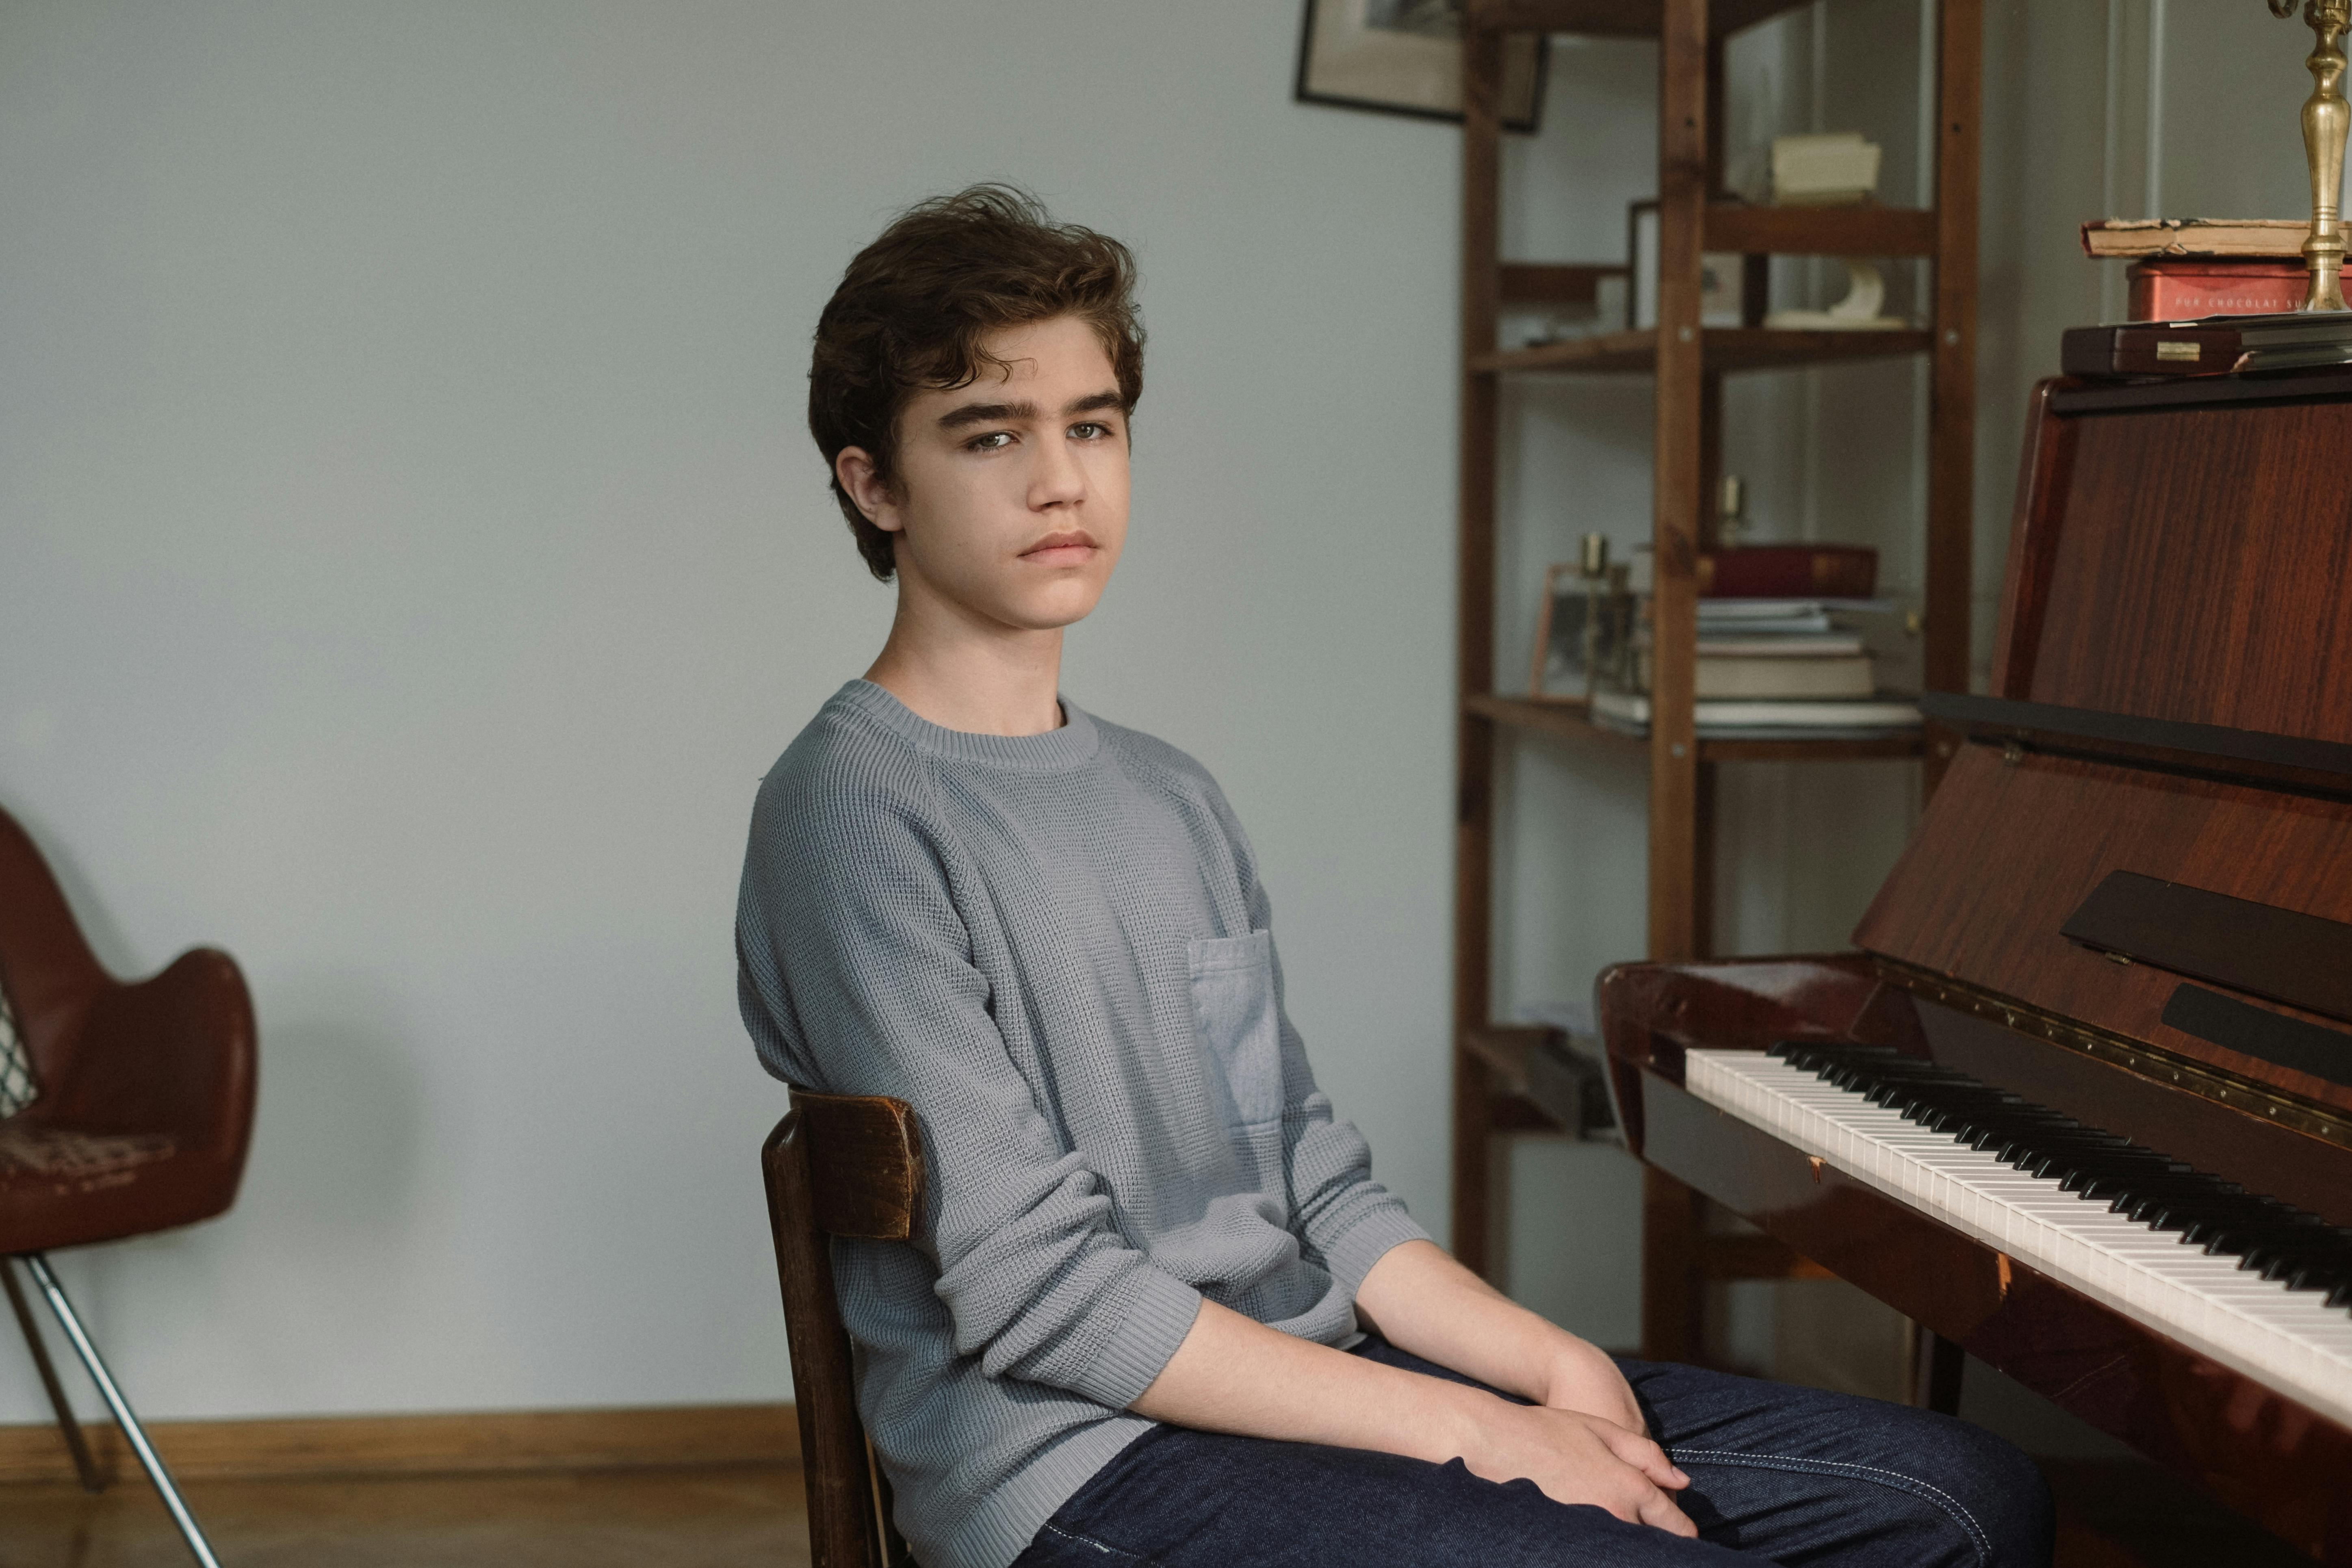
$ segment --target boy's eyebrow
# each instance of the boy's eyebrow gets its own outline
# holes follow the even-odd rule
[[[1040,416],[1037,405],[1030,401],[1004,403],[977,403],[963,405],[940,416],[938,423],[941,429],[954,429],[975,424],[1034,420]],[[1124,398],[1117,390],[1106,390],[1073,400],[1062,410],[1065,416],[1126,406]]]
[[[1003,421],[1033,420],[1037,417],[1038,411],[1035,404],[1024,401],[1010,403],[977,403],[964,405],[940,416],[938,422],[940,428],[951,429],[975,424]]]

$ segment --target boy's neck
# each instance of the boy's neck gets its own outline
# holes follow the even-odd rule
[[[1058,675],[1063,639],[1061,627],[994,636],[929,636],[916,619],[902,614],[866,679],[884,688],[918,716],[941,727],[964,732],[1004,736],[1034,735],[1059,728],[1066,721],[1058,702]]]

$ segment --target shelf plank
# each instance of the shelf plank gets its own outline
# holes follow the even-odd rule
[[[1462,1049],[1486,1068],[1490,1087],[1498,1100],[1515,1103],[1532,1114],[1533,1126],[1523,1125],[1516,1130],[1529,1131],[1571,1131],[1575,1129],[1559,1109],[1541,1104],[1530,1089],[1528,1060],[1545,1029],[1540,1026],[1492,1026],[1465,1032]]]
[[[1707,207],[1703,222],[1706,251],[1797,256],[1885,257],[1933,257],[1937,246],[1937,214],[1933,210],[1866,205],[1804,207],[1714,203]]]
[[[1500,267],[1499,293],[1504,305],[1554,304],[1594,304],[1600,280],[1606,278],[1629,276],[1630,268],[1622,263],[1504,263]]]
[[[1664,8],[1661,0],[1470,0],[1469,26],[1509,32],[1562,33],[1590,37],[1655,37],[1660,33]],[[1709,8],[1709,33],[1719,38],[1803,5],[1806,0],[1715,0]]]
[[[1930,352],[1934,345],[1933,333],[1913,331],[1784,331],[1756,328],[1707,328],[1701,331],[1705,369],[1727,372],[1780,369],[1853,360],[1896,357]],[[1466,367],[1475,374],[1642,374],[1654,372],[1657,348],[1655,328],[1606,333],[1538,347],[1473,354]]]
[[[1484,694],[1465,697],[1463,706],[1465,711],[1510,727],[1543,732],[1577,742],[1598,742],[1646,754],[1647,740],[1601,727],[1590,721],[1584,703],[1561,700],[1543,700]]]
[[[1543,1130],[1587,1137],[1604,1133],[1615,1124],[1599,1064],[1569,1050],[1566,1037],[1556,1026],[1493,1024],[1464,1032],[1461,1050],[1483,1068],[1495,1110],[1515,1103],[1530,1114],[1521,1119],[1519,1130]]]
[[[1922,753],[1922,739],[1916,732],[1872,738],[1725,739],[1699,737],[1700,762],[1818,761],[1907,759]],[[1553,735],[1577,742],[1595,742],[1647,753],[1648,740],[1591,723],[1583,702],[1566,700],[1536,700],[1484,694],[1464,698],[1464,710],[1510,727]]]

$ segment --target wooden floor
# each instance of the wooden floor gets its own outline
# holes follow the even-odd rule
[[[761,1466],[366,1479],[197,1482],[186,1489],[226,1568],[806,1568],[809,1559],[798,1469]],[[2063,1524],[2056,1568],[2309,1568],[2307,1561],[2141,1465],[2045,1465],[2060,1500]],[[0,1485],[0,1568],[188,1568],[190,1560],[152,1491],[134,1477],[95,1499],[65,1483]]]
[[[797,1468],[766,1467],[329,1480],[197,1482],[184,1489],[225,1568],[805,1568],[809,1556]],[[192,1561],[151,1489],[133,1477],[95,1498],[64,1483],[0,1486],[0,1568],[189,1568]]]

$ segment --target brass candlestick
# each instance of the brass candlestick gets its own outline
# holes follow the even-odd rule
[[[2305,0],[2303,18],[2315,33],[2315,47],[2305,62],[2315,81],[2314,92],[2302,107],[2301,122],[2313,193],[2311,230],[2302,248],[2309,271],[2304,310],[2347,310],[2339,279],[2346,250],[2340,209],[2341,188],[2347,125],[2352,110],[2340,89],[2347,60],[2337,42],[2352,25],[2352,0]],[[2292,16],[2294,0],[2268,0],[2275,17]]]

